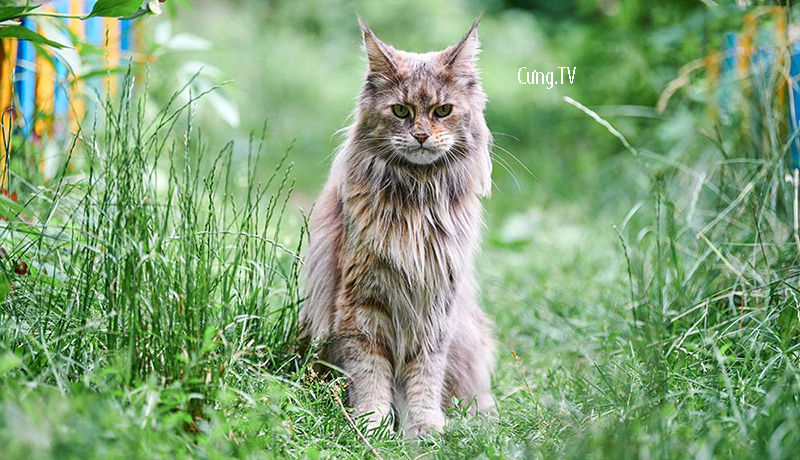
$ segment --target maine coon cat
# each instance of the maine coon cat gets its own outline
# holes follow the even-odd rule
[[[493,408],[489,379],[495,359],[490,322],[476,303],[474,261],[482,225],[481,196],[489,195],[491,187],[490,133],[482,116],[486,101],[475,65],[479,46],[476,22],[462,39],[443,51],[419,54],[398,50],[380,41],[364,22],[359,19],[369,66],[349,134],[335,157],[328,181],[311,214],[309,246],[305,266],[305,301],[300,315],[301,335],[321,341],[321,357],[341,367],[347,375],[349,405],[373,427],[389,416],[406,435],[413,436],[441,430],[445,422],[444,409],[456,398],[473,412]]]

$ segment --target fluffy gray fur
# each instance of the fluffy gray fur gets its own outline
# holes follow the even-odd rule
[[[348,377],[348,400],[356,414],[366,416],[371,427],[388,418],[409,437],[441,430],[445,422],[444,410],[454,397],[473,412],[493,408],[489,379],[494,363],[494,348],[490,322],[477,304],[474,262],[482,226],[482,197],[491,191],[490,133],[483,117],[486,100],[475,64],[479,46],[476,22],[459,42],[442,51],[418,54],[398,50],[380,41],[364,22],[360,21],[369,68],[349,133],[334,161],[328,181],[313,210],[310,223],[310,242],[305,264],[305,301],[300,316],[302,336],[322,342],[322,357],[342,368]]]

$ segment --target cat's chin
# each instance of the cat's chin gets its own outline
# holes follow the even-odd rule
[[[403,159],[409,163],[417,165],[430,165],[438,161],[443,155],[443,154],[431,150],[419,148],[421,149],[406,151],[400,154]]]

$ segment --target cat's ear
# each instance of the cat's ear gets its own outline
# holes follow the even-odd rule
[[[454,70],[473,71],[475,67],[477,56],[480,50],[480,43],[478,37],[478,26],[482,17],[478,17],[474,22],[466,34],[455,44],[449,47],[440,53],[440,61],[443,66]]]
[[[357,19],[362,31],[364,48],[367,54],[369,65],[369,71],[372,73],[381,73],[396,72],[396,67],[394,61],[394,49],[390,46],[382,42],[372,31],[361,17],[357,17]]]

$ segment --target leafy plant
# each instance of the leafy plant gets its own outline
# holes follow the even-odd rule
[[[246,171],[248,193],[236,202],[230,193],[236,179],[232,142],[220,150],[207,170],[200,161],[206,148],[192,127],[190,109],[201,95],[180,106],[166,105],[150,123],[144,119],[144,102],[131,102],[132,77],[128,75],[120,105],[105,104],[104,133],[79,132],[53,188],[25,188],[26,203],[1,202],[5,223],[0,229],[0,239],[9,256],[0,260],[0,292],[2,296],[0,348],[20,356],[19,369],[6,375],[44,376],[51,371],[56,373],[50,383],[61,386],[88,374],[81,362],[114,369],[125,385],[136,385],[155,377],[202,395],[210,395],[240,376],[282,367],[293,355],[294,326],[299,298],[297,279],[300,262],[296,249],[302,242],[302,234],[288,246],[278,238],[292,184],[288,174],[292,167],[282,161],[264,184],[257,184],[252,166],[261,151],[255,139],[250,143]],[[59,335],[58,354],[45,359],[33,336],[18,333],[31,327]],[[183,145],[175,143],[172,133],[181,114],[190,118]],[[71,174],[66,166],[80,151],[87,173]],[[192,417],[203,417],[199,399],[185,409]]]
[[[0,6],[0,22],[15,21],[28,17],[49,17],[68,18],[84,20],[96,17],[109,17],[125,19],[130,19],[147,14],[160,14],[161,10],[158,0],[147,0],[143,3],[139,0],[98,0],[90,13],[83,15],[66,14],[40,11],[41,4],[14,6]],[[15,38],[43,45],[61,48],[65,45],[49,40],[37,32],[23,27],[11,24],[0,24],[0,38]]]

